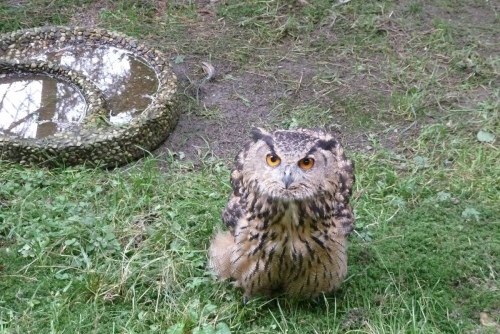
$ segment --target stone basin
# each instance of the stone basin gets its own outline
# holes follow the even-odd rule
[[[101,29],[88,29],[77,27],[44,27],[17,31],[0,35],[0,159],[7,159],[26,165],[54,166],[84,164],[111,167],[130,162],[156,147],[167,138],[177,122],[179,114],[176,98],[177,80],[165,56],[160,52],[122,34]]]

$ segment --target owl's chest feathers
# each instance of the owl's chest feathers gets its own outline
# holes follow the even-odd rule
[[[324,211],[319,213],[316,209],[320,206],[325,206],[306,202],[276,201],[265,198],[259,198],[248,204],[247,211],[235,231],[235,242],[240,245],[241,255],[245,254],[249,257],[261,257],[270,254],[280,254],[280,261],[301,258],[314,257],[322,252],[328,252],[329,244],[334,242],[331,238],[333,221],[330,213]]]
[[[336,229],[333,219],[333,215],[324,203],[284,202],[271,201],[265,198],[260,198],[250,204],[251,208],[247,207],[247,211],[240,219],[234,231],[235,246],[231,259],[233,267],[233,275],[236,279],[236,284],[245,288],[245,294],[249,296],[259,292],[270,293],[283,291],[288,294],[314,297],[323,292],[329,292],[339,285],[345,275],[346,262],[344,237],[336,233]]]

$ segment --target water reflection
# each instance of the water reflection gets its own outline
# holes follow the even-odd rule
[[[59,63],[81,72],[94,82],[104,92],[110,111],[110,121],[115,124],[122,124],[128,122],[139,113],[143,111],[151,102],[151,97],[156,91],[158,87],[158,81],[153,69],[135,57],[128,51],[114,47],[102,46],[91,48],[78,45],[70,45],[64,48],[47,53],[38,59],[47,60]]]
[[[74,86],[50,77],[38,75],[17,75],[15,76],[7,76],[0,79],[0,134],[16,136],[26,138],[42,138],[64,130],[79,123],[85,114],[86,106],[84,98]]]
[[[154,71],[151,67],[134,56],[128,51],[114,47],[106,46],[70,45],[60,48],[52,47],[33,57],[39,60],[49,61],[60,64],[81,72],[97,85],[103,92],[110,110],[110,122],[114,124],[122,124],[127,123],[150,105],[152,97],[158,89],[158,80]],[[86,110],[86,104],[84,98],[74,86],[50,77],[39,75],[0,76],[0,134],[14,135],[26,138],[41,138],[77,125],[84,117]]]

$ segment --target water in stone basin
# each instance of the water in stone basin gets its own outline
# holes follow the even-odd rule
[[[10,135],[25,138],[41,138],[63,131],[72,125],[78,123],[85,116],[86,106],[85,100],[76,87],[66,82],[42,75],[18,74],[0,78],[0,134]]]
[[[109,46],[69,45],[61,48],[44,50],[32,58],[39,60],[49,61],[69,67],[82,73],[95,83],[105,96],[110,113],[109,120],[112,124],[118,125],[127,123],[134,117],[147,108],[158,88],[158,80],[153,69],[141,60],[135,57],[128,51]],[[10,75],[0,79],[0,134],[13,135],[26,138],[41,138],[64,130],[79,123],[84,118],[86,110],[85,103],[78,90],[69,83],[42,75]]]

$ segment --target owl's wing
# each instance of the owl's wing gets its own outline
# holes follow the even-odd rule
[[[232,194],[226,206],[223,211],[222,216],[223,223],[224,223],[231,233],[233,233],[241,217],[245,216],[244,207],[240,203],[240,197],[236,196]]]
[[[238,154],[235,159],[235,166],[231,174],[230,180],[233,191],[226,206],[223,211],[222,216],[223,222],[232,234],[239,221],[246,213],[245,206],[245,201],[243,198],[243,194],[245,193],[243,181],[243,175],[242,173],[244,160],[251,143],[248,143]]]
[[[337,213],[335,218],[336,222],[336,226],[340,226],[344,235],[348,235],[355,229],[355,219],[352,206],[349,202],[352,194],[352,190],[355,182],[354,166],[354,162],[346,158],[343,151],[340,147],[336,147],[334,154],[339,158],[338,163],[338,168],[339,186],[335,195],[336,200],[334,204],[335,210]]]
[[[352,207],[349,203],[334,203],[334,207],[337,214],[333,217],[335,224],[332,226],[335,226],[336,231],[340,232],[340,235],[347,236],[354,230],[355,226],[355,219]]]

